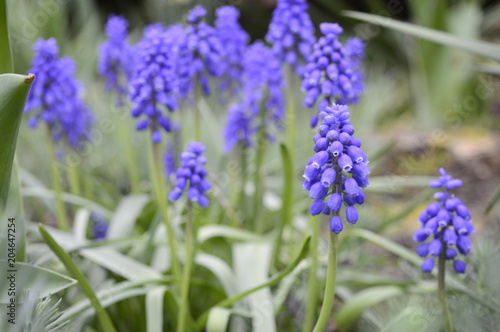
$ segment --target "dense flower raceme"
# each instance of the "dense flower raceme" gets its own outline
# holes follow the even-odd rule
[[[224,51],[216,30],[205,22],[203,21],[206,15],[206,10],[200,6],[195,6],[188,14],[187,18],[188,26],[186,27],[187,41],[187,46],[192,56],[191,72],[193,88],[195,84],[199,84],[204,94],[209,96],[210,92],[209,82],[205,72],[214,77],[220,77],[223,69],[222,62]]]
[[[58,55],[59,51],[55,38],[45,40],[38,40],[34,46],[35,55],[29,72],[34,73],[36,77],[28,96],[25,112],[33,114],[28,123],[30,127],[35,127],[40,120],[46,123],[55,142],[63,140],[73,148],[78,149],[83,147],[84,142],[90,140],[90,130],[95,119],[80,97],[82,88],[79,82],[74,78],[75,66],[74,61],[68,57],[59,59]]]
[[[266,38],[273,46],[273,50],[279,60],[284,61],[294,67],[301,76],[303,70],[303,65],[299,62],[305,62],[310,54],[315,41],[314,32],[314,27],[307,12],[308,8],[306,0],[278,0],[276,9],[274,10],[272,18]]]
[[[108,19],[105,29],[108,40],[101,45],[99,52],[99,58],[98,71],[106,80],[106,85],[105,87],[107,91],[115,91],[119,94],[118,105],[122,105],[122,96],[127,95],[127,84],[132,74],[134,63],[134,53],[132,48],[127,41],[127,31],[128,23],[123,17],[111,15]]]
[[[425,274],[431,272],[435,264],[434,259],[444,251],[446,255],[446,260],[453,260],[454,269],[456,273],[465,273],[466,265],[462,260],[457,259],[457,251],[463,255],[467,255],[471,248],[471,243],[469,237],[474,231],[474,227],[471,221],[471,216],[467,207],[463,204],[461,200],[453,195],[452,191],[462,186],[462,181],[459,179],[454,179],[441,167],[439,180],[434,180],[430,182],[430,187],[443,190],[435,193],[436,202],[430,203],[426,209],[420,215],[419,220],[422,227],[416,231],[413,237],[414,241],[420,244],[416,250],[418,255],[422,257],[427,257],[422,264],[422,270]],[[424,242],[429,239],[431,242]]]
[[[225,50],[223,59],[221,62],[221,82],[219,86],[219,90],[227,98],[238,94],[242,89],[243,83],[241,78],[243,74],[244,69],[242,60],[249,41],[249,36],[241,27],[238,21],[240,13],[234,6],[224,6],[217,9],[215,25],[219,39]]]
[[[96,240],[102,240],[106,238],[108,230],[108,225],[101,215],[95,212],[92,212],[90,217],[91,221],[91,228],[92,238]]]
[[[363,42],[357,38],[349,39],[345,48],[338,39],[343,30],[338,24],[330,23],[324,23],[319,26],[323,34],[324,34],[313,47],[313,51],[308,58],[308,63],[305,69],[302,85],[302,89],[306,92],[306,96],[303,102],[304,107],[309,108],[313,107],[319,98],[318,111],[320,112],[327,106],[333,102],[344,104],[349,104],[357,102],[359,96],[363,89],[362,79],[362,75],[359,69],[364,52]],[[315,127],[318,119],[315,115],[311,121],[311,126]]]
[[[211,187],[210,181],[206,180],[207,172],[203,166],[206,162],[206,158],[202,155],[206,149],[200,142],[190,142],[187,146],[185,151],[180,154],[181,166],[176,172],[177,178],[175,183],[175,187],[170,193],[170,200],[177,201],[182,195],[184,191],[187,191],[187,197],[192,202],[197,202],[200,207],[204,208],[208,206],[210,200],[206,197],[206,193]]]
[[[368,178],[369,172],[367,165],[368,161],[366,156],[360,148],[362,142],[353,135],[354,129],[349,120],[350,114],[346,105],[334,104],[330,107],[326,107],[320,114],[322,120],[318,133],[314,137],[316,155],[310,159],[305,169],[303,188],[309,192],[309,197],[313,199],[310,210],[312,216],[322,214],[329,215],[333,213],[330,223],[330,230],[338,235],[343,229],[342,219],[339,214],[343,203],[346,207],[345,218],[351,225],[358,221],[358,213],[354,205],[360,205],[364,203],[365,197],[362,189],[369,184]]]
[[[130,83],[130,97],[133,103],[132,116],[137,117],[145,114],[146,118],[139,121],[136,126],[136,130],[144,130],[150,128],[152,132],[152,140],[155,144],[161,141],[161,128],[170,133],[171,129],[171,121],[165,114],[164,109],[171,111],[177,110],[178,105],[177,98],[178,84],[177,75],[174,64],[176,55],[175,56],[176,37],[168,32],[177,27],[173,27],[167,30],[162,26],[158,24],[147,27],[143,38],[137,47],[135,71]]]
[[[230,151],[237,143],[242,143],[246,146],[252,146],[252,141],[251,136],[257,132],[261,125],[266,126],[266,133],[269,139],[273,139],[268,126],[272,123],[280,130],[284,115],[283,80],[280,62],[275,57],[272,51],[261,42],[257,41],[248,48],[245,54],[244,63],[244,73],[243,77],[244,85],[244,96],[240,102],[230,106],[226,126],[224,132],[226,143],[225,150]],[[265,112],[263,117],[261,117],[261,112]]]

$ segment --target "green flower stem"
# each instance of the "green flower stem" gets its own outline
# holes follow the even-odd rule
[[[258,233],[262,233],[264,229],[264,222],[262,217],[263,197],[264,192],[263,188],[262,177],[262,164],[263,162],[266,144],[265,121],[265,110],[261,108],[260,116],[260,120],[259,131],[257,139],[257,145],[255,161],[254,187],[253,224],[255,229]]]
[[[242,144],[238,146],[240,161],[240,178],[241,182],[240,189],[238,196],[237,209],[240,210],[243,216],[246,216],[246,209],[247,205],[245,203],[245,188],[247,180],[247,151],[246,147]]]
[[[445,332],[453,332],[451,318],[447,303],[446,297],[445,280],[445,275],[446,271],[445,267],[446,261],[446,252],[445,248],[446,248],[444,241],[441,238],[442,248],[443,248],[439,256],[438,263],[438,295],[440,304],[442,308],[445,325]]]
[[[308,286],[308,297],[306,317],[303,327],[303,332],[310,332],[316,310],[317,302],[317,281],[318,259],[319,228],[319,225],[315,221],[313,217],[309,217],[309,222],[312,229],[312,235],[309,250],[311,259],[311,263]]]
[[[49,128],[48,134],[49,142],[49,150],[50,160],[52,181],[52,185],[54,190],[55,196],[56,211],[57,221],[58,228],[63,231],[68,231],[69,228],[64,204],[62,198],[62,188],[61,179],[62,175],[60,174],[56,159],[56,150],[54,142],[53,142],[51,133]]]
[[[201,142],[201,116],[199,108],[199,104],[201,95],[201,87],[199,83],[198,84],[199,80],[198,76],[196,76],[196,80],[195,82],[193,103],[194,109],[194,122],[195,126],[194,139],[196,141]]]
[[[67,172],[70,191],[73,195],[79,196],[81,195],[81,191],[79,175],[79,165],[74,165],[76,166],[72,166],[68,167],[68,171]]]
[[[336,281],[337,250],[338,235],[330,231],[329,251],[328,256],[328,260],[326,282],[326,286],[324,294],[324,297],[319,317],[313,330],[313,332],[323,332],[329,320],[334,301]]]
[[[129,126],[129,118],[123,120],[119,120],[120,124],[120,128],[119,128],[121,139],[123,143],[123,149],[124,149],[127,162],[127,168],[129,176],[131,189],[131,193],[140,193],[140,180],[138,171],[137,166],[137,161],[131,141]]]
[[[193,207],[191,202],[188,202],[185,234],[186,234],[185,245],[185,261],[182,279],[181,290],[181,300],[180,307],[178,315],[178,319],[177,332],[184,332],[186,329],[189,311],[189,293],[190,279],[191,271],[193,263],[194,241],[194,228],[193,223],[194,223],[192,211]]]
[[[175,238],[173,228],[170,222],[167,203],[167,198],[165,189],[166,185],[162,175],[160,165],[162,165],[161,160],[160,145],[151,142],[148,144],[150,171],[150,178],[152,187],[156,202],[159,208],[166,230],[167,236],[167,240],[171,254],[171,262],[174,279],[176,284],[180,286],[181,278],[179,264],[177,254]]]

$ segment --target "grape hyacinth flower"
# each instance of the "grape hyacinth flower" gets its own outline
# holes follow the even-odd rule
[[[206,15],[206,10],[200,6],[195,6],[188,14],[187,18],[188,26],[186,27],[187,41],[187,47],[192,55],[191,73],[192,77],[192,90],[196,83],[200,85],[204,95],[210,95],[210,91],[209,82],[205,72],[214,77],[220,77],[222,73],[221,59],[223,58],[223,49],[216,30],[205,22],[203,21]]]
[[[101,215],[95,212],[92,212],[90,217],[91,221],[91,223],[92,229],[91,227],[92,238],[96,240],[101,240],[105,239],[108,231],[108,225]]]
[[[315,147],[314,145],[315,156],[310,159],[304,173],[303,188],[309,192],[309,196],[313,201],[310,206],[310,214],[314,216],[320,214],[333,215],[330,221],[330,230],[338,235],[344,227],[340,215],[341,206],[346,205],[345,214],[345,220],[354,225],[358,219],[358,212],[354,205],[360,205],[364,203],[365,197],[362,189],[369,185],[368,178],[369,172],[367,164],[368,159],[361,149],[361,141],[353,135],[354,129],[349,120],[350,114],[346,105],[334,104],[330,107],[326,107],[320,114],[322,121],[318,132],[314,137]]]
[[[248,48],[245,54],[244,65],[244,97],[239,103],[231,105],[224,133],[226,142],[225,150],[229,151],[238,144],[242,143],[246,146],[252,146],[251,135],[257,133],[263,124],[266,135],[270,140],[274,139],[269,130],[270,123],[274,123],[275,127],[281,129],[284,116],[283,79],[280,62],[274,56],[271,50],[258,40]]]
[[[343,30],[338,24],[332,23],[324,23],[320,25],[320,29],[324,35],[318,41],[313,47],[313,51],[310,55],[306,66],[302,83],[302,90],[306,92],[306,96],[303,102],[304,107],[309,108],[313,107],[319,98],[318,109],[319,113],[327,106],[334,102],[341,104],[349,104],[357,102],[360,94],[363,90],[363,86],[361,81],[362,77],[358,71],[363,52],[362,42],[358,39],[353,40],[349,42],[348,48],[344,47],[338,39]],[[315,114],[311,120],[311,126],[315,128],[318,118]]]
[[[119,107],[123,104],[123,98],[127,93],[127,89],[128,81],[132,75],[134,63],[134,58],[133,49],[127,41],[127,32],[128,22],[121,16],[117,16],[111,15],[108,19],[105,28],[108,40],[101,45],[99,52],[99,59],[98,70],[100,75],[105,78],[106,82],[105,89],[108,91],[114,91],[118,93],[118,98],[117,103]]]
[[[224,6],[217,9],[215,25],[220,42],[225,47],[224,57],[221,63],[221,81],[218,88],[225,98],[236,96],[241,92],[243,83],[241,78],[243,74],[243,59],[249,40],[248,34],[243,30],[238,21],[240,14],[239,10],[232,6]]]
[[[171,131],[171,123],[169,118],[164,115],[164,107],[171,112],[177,109],[176,88],[174,84],[176,77],[173,62],[173,55],[171,50],[174,45],[174,39],[160,24],[154,24],[147,27],[143,38],[137,48],[137,54],[135,71],[130,83],[130,97],[133,103],[132,116],[138,117],[144,114],[146,118],[139,121],[136,125],[137,130],[151,129],[153,143],[159,143],[161,140],[161,133],[160,129],[164,129],[167,133]]]
[[[206,180],[207,173],[203,166],[206,162],[206,158],[202,155],[206,149],[201,142],[191,142],[186,146],[186,151],[181,153],[180,157],[181,163],[181,167],[176,171],[177,178],[175,183],[175,187],[170,193],[169,199],[176,202],[182,195],[184,191],[187,191],[187,197],[192,202],[197,202],[200,207],[205,208],[209,205],[209,200],[206,196],[206,193],[211,187],[210,181]]]
[[[304,69],[300,62],[306,62],[315,41],[314,31],[314,27],[307,12],[308,8],[307,1],[303,0],[278,0],[276,9],[274,10],[272,18],[266,38],[267,41],[272,44],[273,51],[278,59],[291,65],[300,76]]]
[[[51,38],[47,40],[38,40],[33,47],[35,55],[29,72],[35,74],[37,78],[34,82],[28,96],[25,112],[32,115],[28,122],[29,126],[33,128],[41,121],[46,123],[53,140],[57,142],[63,140],[71,147],[75,149],[81,149],[86,141],[90,141],[90,130],[95,118],[80,98],[83,86],[74,78],[75,68],[74,62],[70,57],[58,58],[59,50],[55,39]]]
[[[430,182],[430,188],[443,189],[434,194],[437,202],[430,203],[426,209],[420,214],[419,220],[422,227],[415,232],[413,238],[415,242],[420,243],[416,251],[419,256],[426,257],[421,267],[424,273],[431,273],[435,264],[435,257],[439,257],[442,252],[446,252],[446,260],[452,260],[454,269],[456,273],[465,273],[466,265],[463,261],[457,258],[458,254],[466,255],[470,252],[471,244],[469,237],[474,231],[474,227],[471,221],[471,216],[468,209],[459,198],[454,196],[453,190],[461,187],[463,182],[459,179],[454,179],[446,173],[445,169],[441,167],[439,180],[434,180]]]
[[[165,171],[166,178],[169,179],[175,174],[176,170],[176,166],[175,149],[173,144],[169,143],[166,150],[164,159]]]

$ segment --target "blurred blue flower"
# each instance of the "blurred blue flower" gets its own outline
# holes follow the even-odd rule
[[[182,195],[184,191],[187,191],[188,199],[192,202],[197,202],[202,209],[209,205],[209,200],[206,196],[206,193],[211,187],[210,181],[206,180],[207,173],[203,166],[206,162],[206,158],[202,155],[206,149],[200,142],[191,142],[186,146],[186,151],[181,153],[180,157],[181,163],[181,167],[176,171],[177,178],[175,184],[175,188],[170,192],[169,199],[176,202]]]
[[[430,187],[443,190],[435,193],[436,202],[430,203],[426,209],[420,214],[419,219],[422,227],[413,234],[413,240],[418,243],[421,243],[417,249],[417,254],[422,257],[431,256],[424,261],[422,266],[422,270],[425,274],[431,272],[434,265],[434,258],[439,256],[445,250],[447,260],[454,260],[454,269],[456,273],[465,273],[466,265],[463,261],[456,259],[457,251],[463,255],[467,255],[471,248],[469,237],[474,232],[474,228],[468,208],[464,205],[460,199],[454,196],[453,190],[461,187],[463,182],[459,179],[454,179],[446,173],[445,169],[441,167],[439,180],[434,180],[430,182]],[[431,242],[424,242],[427,240]]]
[[[356,38],[351,39],[345,48],[338,39],[343,30],[338,24],[330,23],[323,23],[319,26],[324,35],[314,44],[312,53],[309,57],[307,66],[305,67],[304,76],[302,83],[302,88],[306,93],[303,103],[304,107],[309,108],[313,107],[319,98],[318,111],[320,112],[327,106],[333,102],[344,104],[356,103],[363,88],[362,79],[362,75],[359,69],[363,56],[364,50],[362,41]],[[318,119],[315,115],[311,121],[311,126],[315,127]]]
[[[223,96],[223,100],[236,95],[241,92],[243,84],[242,78],[244,67],[243,61],[245,52],[249,41],[249,36],[241,27],[238,20],[240,14],[237,8],[230,6],[224,6],[217,9],[215,25],[221,43],[224,47],[225,51],[223,60],[221,62],[221,81],[218,89]]]
[[[91,221],[91,230],[92,238],[96,240],[103,240],[106,238],[108,230],[108,225],[107,223],[101,215],[96,212],[92,212],[90,217]]]
[[[266,135],[271,141],[273,138],[270,129],[271,124],[281,130],[284,116],[283,79],[280,62],[276,58],[271,50],[259,40],[247,48],[245,52],[243,82],[244,80],[243,97],[239,102],[230,106],[226,126],[224,132],[226,142],[225,150],[229,151],[236,145],[241,143],[245,146],[251,146],[252,142],[251,135],[257,133],[261,125],[266,126]],[[264,112],[263,117],[264,123],[262,123],[261,112]]]
[[[128,22],[121,16],[117,16],[111,15],[108,19],[105,28],[108,40],[101,45],[99,52],[99,61],[98,68],[99,74],[105,78],[106,82],[105,89],[108,91],[116,91],[118,95],[117,105],[121,106],[123,102],[123,98],[127,93],[127,89],[128,81],[132,74],[134,63],[134,54],[133,49],[127,41],[127,32]]]
[[[47,40],[38,40],[33,47],[35,54],[29,72],[35,74],[36,78],[30,90],[24,112],[31,114],[28,125],[34,128],[40,120],[46,123],[52,137],[55,142],[63,140],[72,148],[81,149],[86,141],[90,141],[90,135],[91,127],[94,121],[94,117],[80,97],[82,90],[81,84],[74,78],[75,68],[74,62],[70,57],[58,58],[59,51],[56,40],[52,38]]]
[[[312,50],[312,46],[315,42],[314,27],[309,17],[307,1],[303,0],[278,0],[276,9],[274,10],[272,18],[266,38],[267,41],[272,44],[273,51],[279,60],[287,63],[294,67],[299,75],[302,75],[303,69],[302,63],[306,62]]]
[[[206,15],[206,10],[200,6],[195,6],[188,14],[187,18],[188,26],[186,27],[187,41],[187,47],[192,56],[192,62],[190,65],[191,69],[192,89],[194,89],[194,84],[199,84],[202,90],[205,95],[210,95],[210,91],[209,82],[205,72],[214,77],[220,77],[223,69],[222,60],[224,51],[216,30],[205,22],[203,21]]]
[[[135,70],[131,79],[130,86],[130,97],[133,103],[132,116],[137,117],[145,114],[146,118],[139,121],[136,125],[136,130],[144,130],[150,127],[152,134],[152,141],[158,144],[161,140],[161,128],[167,132],[171,132],[171,123],[169,118],[165,114],[164,109],[171,111],[176,110],[178,106],[176,93],[177,89],[176,81],[177,77],[174,67],[174,53],[170,50],[175,47],[175,38],[165,30],[163,26],[158,24],[148,26],[145,31],[143,38],[137,46],[137,54]]]
[[[164,160],[166,178],[169,179],[175,174],[176,170],[176,163],[177,165],[175,154],[175,149],[173,144],[169,143],[166,150]]]
[[[334,104],[330,107],[326,107],[320,114],[322,121],[318,132],[314,137],[315,144],[314,149],[316,153],[308,162],[303,175],[304,179],[303,188],[309,192],[309,196],[313,201],[310,206],[310,214],[314,216],[320,214],[333,215],[330,221],[330,230],[337,234],[341,232],[343,228],[342,218],[340,216],[340,210],[343,204],[346,205],[345,220],[353,225],[358,219],[358,213],[354,205],[360,205],[364,203],[365,197],[362,189],[369,184],[368,177],[370,173],[367,166],[368,160],[366,156],[360,148],[362,142],[353,135],[354,129],[349,120],[350,114],[346,105]]]

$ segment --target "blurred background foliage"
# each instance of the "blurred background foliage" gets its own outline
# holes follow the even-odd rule
[[[500,252],[497,239],[500,234],[500,209],[496,203],[500,198],[500,78],[500,64],[457,50],[344,16],[343,10],[356,10],[413,23],[467,38],[476,38],[500,44],[500,1],[437,1],[349,1],[309,0],[311,18],[316,26],[323,22],[338,22],[344,29],[343,37],[358,36],[367,44],[364,66],[366,89],[359,104],[352,107],[353,123],[371,158],[372,184],[368,189],[368,203],[362,209],[358,227],[373,230],[409,248],[415,248],[410,236],[417,227],[418,214],[431,196],[427,186],[429,176],[436,177],[438,167],[446,167],[451,175],[464,179],[464,185],[458,194],[471,209],[478,232],[473,236],[474,246],[467,275],[461,280],[475,292],[496,300],[500,297],[498,281]],[[115,108],[113,98],[103,92],[103,83],[96,72],[98,48],[104,39],[103,28],[107,16],[112,13],[124,15],[130,22],[132,43],[140,40],[144,26],[157,21],[167,25],[182,20],[195,3],[206,7],[211,21],[215,8],[227,4],[236,5],[242,12],[241,23],[255,41],[264,37],[275,4],[272,0],[193,1],[185,0],[8,0],[15,72],[26,73],[33,55],[32,46],[38,38],[56,37],[62,54],[72,56],[78,65],[77,78],[85,84],[85,100],[99,118],[96,141],[82,157],[83,197],[89,201],[78,201],[75,206],[93,207],[96,202],[102,210],[114,210],[129,188],[125,167],[125,156],[120,151],[120,130],[109,130],[101,119],[113,124],[128,120],[128,113]],[[439,331],[440,321],[438,304],[433,302],[435,287],[413,266],[400,256],[353,236],[341,244],[339,285],[337,311],[365,289],[374,289],[382,294],[402,295],[384,287],[403,287],[406,296],[395,296],[363,313],[360,320],[352,319],[346,328],[356,321],[358,331],[422,331],[420,322],[427,324],[425,331]],[[50,183],[47,152],[40,143],[41,129],[27,130],[24,123],[18,147],[21,180],[25,187],[44,187]],[[500,324],[498,313],[476,303],[472,305],[468,296],[456,291],[451,311],[467,313],[454,316],[462,331],[497,331]],[[266,206],[270,229],[275,225],[280,204],[281,183],[279,149],[276,143],[268,148],[266,162]],[[229,187],[227,167],[229,156],[209,160],[209,170],[216,185],[215,199],[223,206],[204,212],[203,220],[226,220],[235,214],[227,204]],[[279,311],[278,322],[291,331],[301,326],[306,298],[307,273],[297,275],[293,292],[286,297],[286,310]],[[220,132],[225,120],[226,109],[211,98],[203,117],[214,133],[204,133],[203,142],[208,146],[208,156],[220,156],[222,149]],[[49,194],[24,190],[26,217],[32,220],[45,220],[47,224],[55,224]],[[305,163],[312,152],[311,129],[298,127],[297,158]],[[147,138],[133,131],[132,141],[136,151],[142,179],[147,179],[146,154],[141,147]],[[204,250],[228,261],[232,259],[227,242],[215,238]],[[305,229],[306,219],[301,215],[307,209],[308,199],[298,187],[295,223],[298,229]],[[137,227],[142,231],[154,229],[149,220],[156,220],[150,204],[138,215]],[[79,258],[79,265],[88,268],[91,283],[104,289],[104,276],[89,262]],[[121,312],[134,312],[144,298],[138,297],[112,307],[111,316]],[[206,302],[215,303],[224,297],[212,290]],[[124,321],[118,328],[145,326],[140,322]],[[209,271],[199,266],[196,275],[213,279]],[[194,286],[193,295],[204,291],[202,286]],[[141,248],[130,251],[133,255],[142,256]],[[304,124],[309,117],[308,111],[302,109]],[[145,192],[149,189],[148,181],[141,183]],[[193,311],[197,314],[203,309],[194,307]],[[297,103],[304,96],[297,94]]]

